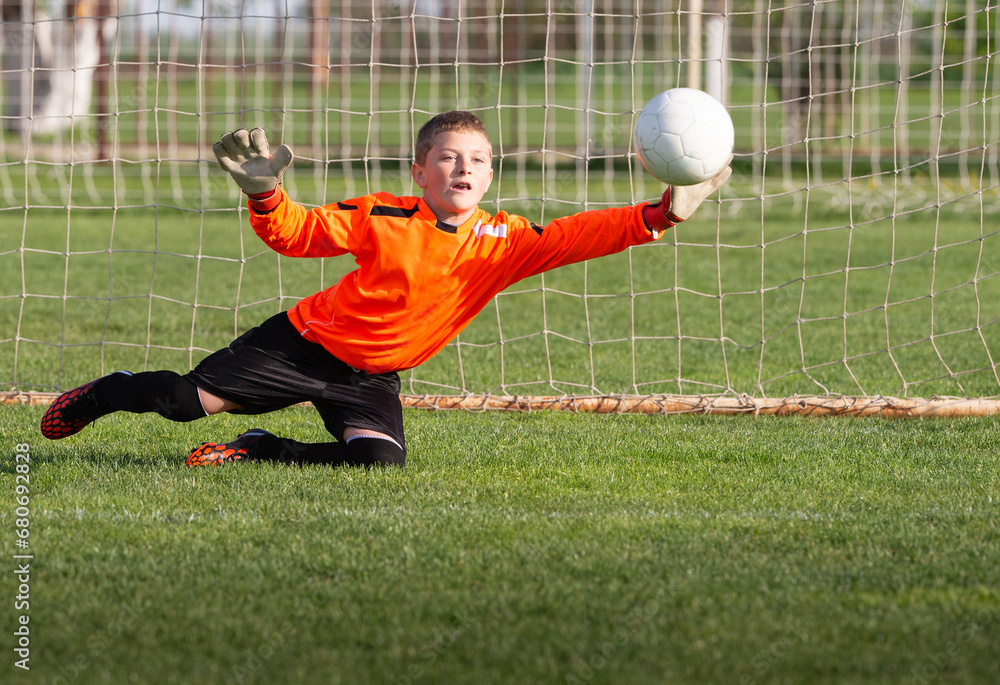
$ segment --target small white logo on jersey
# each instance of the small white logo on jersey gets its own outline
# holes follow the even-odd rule
[[[505,238],[507,234],[507,228],[506,224],[499,224],[495,226],[490,224],[483,224],[482,221],[478,221],[474,228],[474,231],[477,237],[481,237],[484,235],[489,235],[498,238]]]

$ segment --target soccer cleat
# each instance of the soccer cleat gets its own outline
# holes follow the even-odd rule
[[[185,463],[190,468],[196,467],[217,465],[240,460],[249,460],[254,459],[257,445],[263,437],[273,435],[262,429],[252,429],[245,432],[231,442],[222,444],[207,442],[203,443],[192,451]]]
[[[43,436],[52,440],[57,440],[76,434],[96,419],[114,411],[110,409],[105,410],[100,408],[94,390],[95,386],[107,376],[85,384],[62,394],[53,402],[42,417],[40,427]],[[127,371],[118,371],[114,373],[133,375]]]

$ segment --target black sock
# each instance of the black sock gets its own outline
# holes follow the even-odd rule
[[[125,411],[133,413],[155,412],[172,421],[186,422],[205,417],[206,414],[201,404],[197,386],[189,380],[172,371],[155,371],[138,373],[131,375],[116,373],[102,379],[93,389],[100,408],[110,411]]]
[[[378,465],[403,467],[405,460],[405,451],[393,440],[368,436],[354,436],[347,442],[305,443],[275,436],[264,436],[257,445],[255,455],[256,459],[286,463],[311,464],[321,464],[333,466],[347,465],[368,467]]]
[[[258,442],[254,452],[254,458],[258,460],[286,463],[296,463],[301,465],[312,464],[341,464],[347,459],[347,444],[338,442],[320,443],[304,443],[289,439],[276,436],[265,436]]]

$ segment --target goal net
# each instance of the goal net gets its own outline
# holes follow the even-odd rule
[[[696,216],[652,244],[529,279],[501,294],[436,359],[401,375],[410,405],[660,411],[935,411],[941,400],[974,411],[993,411],[1000,392],[1000,238],[998,10],[997,1],[835,0],[808,3],[714,0],[635,2],[548,0],[184,0],[3,0],[0,118],[0,379],[9,398],[43,397],[117,369],[187,369],[249,327],[336,281],[354,266],[352,259],[290,260],[268,250],[252,233],[238,188],[213,160],[210,145],[229,129],[260,126],[297,153],[284,182],[292,199],[312,207],[377,191],[417,195],[409,174],[414,133],[433,113],[469,109],[482,117],[493,139],[495,179],[483,208],[523,214],[540,225],[569,213],[656,199],[664,188],[641,169],[634,151],[633,126],[643,103],[666,88],[690,85],[711,92],[728,106],[736,127],[735,176]]]

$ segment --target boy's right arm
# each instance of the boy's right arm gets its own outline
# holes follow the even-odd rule
[[[283,174],[291,163],[293,156],[291,149],[286,145],[281,145],[272,157],[269,152],[269,147],[264,130],[260,128],[255,128],[249,131],[242,129],[224,134],[219,141],[213,145],[213,151],[221,167],[230,174],[252,202],[268,205],[267,200],[272,198]]]
[[[251,211],[251,225],[260,238],[270,247],[281,254],[294,257],[328,257],[342,255],[349,251],[351,224],[340,212],[319,209],[309,210],[289,200],[278,183],[294,157],[288,145],[281,145],[271,157],[264,129],[256,128],[249,131],[242,129],[224,134],[213,150],[221,167],[229,173],[248,197]]]

